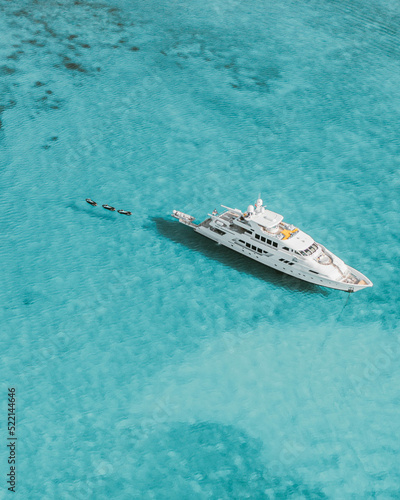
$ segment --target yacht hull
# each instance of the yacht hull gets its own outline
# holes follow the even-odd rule
[[[261,254],[246,247],[238,244],[232,239],[231,235],[221,235],[214,233],[209,229],[201,226],[197,226],[193,225],[196,232],[222,245],[271,268],[289,275],[301,280],[317,285],[351,293],[373,286],[367,277],[363,275],[358,271],[348,266],[349,271],[360,281],[364,281],[365,284],[361,284],[347,283],[330,279],[318,274],[314,275],[304,269],[299,265],[290,265],[290,262],[286,263],[281,261],[283,253],[279,252],[266,254]]]

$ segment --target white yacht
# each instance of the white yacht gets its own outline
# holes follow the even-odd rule
[[[257,199],[255,206],[250,205],[245,213],[238,209],[234,209],[221,205],[224,209],[221,214],[214,210],[207,219],[198,224],[193,223],[194,217],[178,211],[174,210],[172,216],[176,218],[182,223],[191,227],[197,232],[219,243],[261,263],[302,280],[322,286],[350,292],[354,292],[373,285],[369,279],[358,271],[348,266],[340,259],[320,244],[316,242],[307,234],[290,224],[283,222],[283,216],[265,208],[261,199]]]

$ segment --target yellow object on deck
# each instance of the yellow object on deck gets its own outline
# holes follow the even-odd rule
[[[286,229],[281,230],[281,232],[284,236],[283,240],[287,240],[290,236],[298,231],[298,228],[296,228],[292,230],[284,230]]]

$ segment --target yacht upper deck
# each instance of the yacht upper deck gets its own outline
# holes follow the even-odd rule
[[[257,224],[266,228],[270,228],[275,226],[279,224],[283,220],[283,216],[279,214],[264,208],[262,212],[252,214],[248,216],[249,220],[256,222]]]
[[[257,234],[275,240],[280,241],[283,246],[294,251],[300,252],[309,248],[315,242],[312,238],[302,231],[290,224],[283,222],[283,216],[269,210],[263,209],[262,213],[240,214],[235,210],[229,209],[216,217],[232,226],[234,226],[235,231],[240,233],[253,231]]]

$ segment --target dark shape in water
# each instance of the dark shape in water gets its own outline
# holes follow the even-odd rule
[[[86,202],[93,206],[97,206],[97,203],[89,198],[88,199],[87,197]]]
[[[46,90],[47,95],[48,94],[52,94],[53,92],[50,90]]]
[[[138,51],[141,49],[139,47],[135,46],[134,46],[129,49],[132,51]]]
[[[30,39],[28,40],[22,40],[22,43],[28,43],[35,46],[39,47],[43,47],[46,45],[42,43],[40,43],[35,39]]]
[[[25,10],[21,9],[22,10],[14,11],[13,13],[16,17],[20,17],[27,16],[28,14]]]
[[[37,87],[44,86],[45,84],[39,81],[36,81],[35,83],[35,87]]]
[[[13,108],[16,104],[16,101],[12,100],[9,100],[8,103],[7,103],[0,105],[0,114],[4,112],[5,110]]]
[[[118,210],[117,212],[120,214],[127,215],[129,216],[132,215],[132,212],[123,210]]]
[[[91,48],[90,45],[85,43],[86,44],[81,44],[81,47],[86,48]]]
[[[68,40],[72,40],[78,37],[78,35],[72,34],[74,35],[69,35],[68,38]]]
[[[19,59],[19,55],[17,53],[13,53],[13,54],[7,56],[7,59],[16,60],[18,60]]]
[[[87,73],[87,72],[80,64],[72,62],[64,62],[64,65],[67,69],[74,70],[85,73]]]
[[[272,498],[293,500],[297,498],[324,500],[329,499],[320,488],[309,485],[282,460],[275,464],[271,461],[266,462],[265,455],[268,445],[261,440],[247,433],[237,425],[226,425],[218,422],[198,420],[194,423],[170,423],[145,434],[132,429],[127,430],[123,445],[125,454],[142,452],[142,440],[145,435],[147,453],[138,466],[140,473],[152,469],[152,474],[147,483],[138,484],[139,498],[144,498],[150,485],[155,498],[164,498],[163,492],[171,488],[170,478],[163,471],[173,469],[175,477],[184,478],[188,485],[194,482],[198,487],[198,494],[192,498],[246,498],[267,500]],[[227,341],[222,335],[220,341],[225,343],[226,347],[239,353],[243,346],[238,339],[235,345],[235,340]],[[193,341],[194,331],[185,336],[184,352],[199,346]],[[304,447],[296,443],[290,451],[297,445],[296,452],[300,456]],[[265,426],[271,431],[272,427],[267,420]],[[216,470],[225,472],[218,476]],[[154,468],[154,463],[163,465]],[[165,356],[160,362],[165,363]],[[149,357],[154,356],[155,349]],[[155,364],[152,359],[151,366]]]
[[[111,211],[115,211],[115,208],[106,204],[103,204],[102,207],[106,209]]]
[[[265,87],[267,88],[269,87],[267,83],[261,80],[258,80],[255,78],[252,79],[254,80],[256,85],[261,87]]]
[[[16,71],[16,69],[15,68],[11,68],[5,65],[4,65],[0,67],[0,76],[5,76],[14,74]]]
[[[53,136],[52,138],[51,136],[51,141],[56,141],[58,138],[58,136]]]

